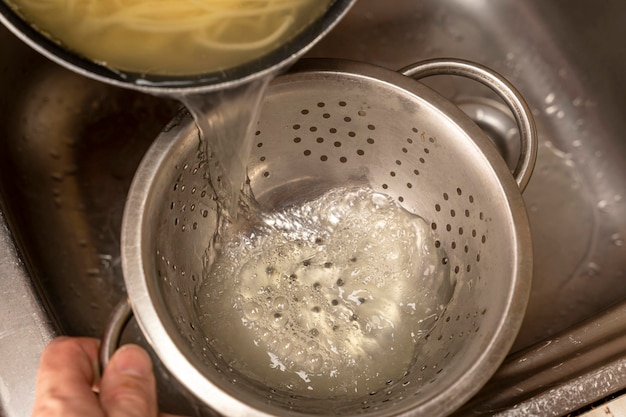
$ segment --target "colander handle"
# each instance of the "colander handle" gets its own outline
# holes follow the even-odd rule
[[[491,69],[476,63],[464,60],[443,58],[423,61],[408,66],[400,70],[399,72],[416,80],[436,75],[452,75],[461,76],[478,82],[490,88],[505,102],[512,111],[520,132],[521,148],[519,160],[513,172],[514,179],[523,193],[533,172],[537,156],[538,141],[535,123],[530,109],[519,91],[505,78]]]
[[[128,298],[123,298],[114,308],[106,324],[100,346],[99,353],[99,358],[101,371],[105,369],[108,364],[110,358],[118,347],[122,332],[132,316],[133,312]]]

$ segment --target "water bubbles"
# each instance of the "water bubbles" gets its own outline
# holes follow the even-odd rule
[[[272,316],[271,325],[274,328],[279,329],[283,329],[288,321],[288,319],[286,315],[280,312],[274,312]]]
[[[322,356],[318,353],[314,353],[309,355],[308,354],[306,367],[308,371],[312,373],[316,373],[320,371],[323,367],[324,363]]]
[[[613,245],[620,247],[624,246],[624,240],[622,236],[618,233],[613,233],[610,238]]]
[[[246,366],[238,371],[262,381],[271,387],[308,395],[327,392],[329,387],[336,393],[347,396],[379,389],[387,380],[400,378],[414,359],[417,341],[413,335],[427,333],[435,322],[421,318],[442,313],[452,296],[455,285],[449,278],[449,265],[442,265],[443,248],[437,247],[428,223],[398,206],[391,198],[368,189],[336,189],[317,199],[279,213],[269,214],[265,222],[257,227],[254,235],[237,235],[222,239],[222,249],[200,291],[219,295],[201,298],[200,309],[209,317],[219,316],[225,320],[206,320],[205,331],[215,335],[214,351],[223,351]],[[429,268],[429,275],[423,275],[424,268]]]
[[[273,301],[272,305],[275,311],[280,312],[281,312],[288,309],[289,307],[289,301],[286,297],[282,296],[277,296]]]
[[[254,321],[259,320],[263,315],[263,309],[261,305],[253,301],[252,301],[245,304],[243,308],[243,313],[245,317],[249,320]]]
[[[379,193],[374,193],[371,198],[372,203],[373,203],[377,210],[378,209],[383,208],[389,206],[390,203],[391,205],[391,199],[387,196],[383,194]]]
[[[320,348],[320,347],[319,343],[313,340],[310,340],[306,345],[307,352],[312,353],[313,353],[317,352]]]
[[[294,343],[292,341],[288,340],[284,340],[275,339],[274,343],[273,344],[275,347],[276,352],[280,357],[284,357],[289,356],[292,352],[294,347]]]
[[[308,355],[306,351],[306,348],[300,348],[302,347],[295,349],[290,358],[293,363],[292,367],[293,366],[298,367],[302,367],[307,359]]]

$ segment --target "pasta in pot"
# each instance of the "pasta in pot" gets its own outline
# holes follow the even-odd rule
[[[275,49],[292,38],[328,8],[332,0],[5,0],[25,19],[40,31],[70,50],[96,62],[121,71],[162,75],[190,75],[225,70],[262,56]]]

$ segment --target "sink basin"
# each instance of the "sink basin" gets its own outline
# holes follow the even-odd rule
[[[310,52],[311,56],[349,58],[397,69],[422,59],[446,56],[470,59],[495,69],[514,83],[527,99],[537,121],[540,143],[537,166],[524,196],[530,217],[535,257],[533,289],[525,320],[511,354],[489,384],[457,415],[564,415],[626,388],[626,142],[622,134],[626,129],[626,49],[622,41],[626,36],[622,18],[626,13],[626,2],[614,0],[598,4],[582,0],[524,1],[397,0],[392,8],[377,0],[360,0],[339,26]],[[29,414],[39,354],[45,343],[57,334],[100,336],[110,311],[124,295],[119,248],[120,229],[125,198],[136,167],[154,138],[176,113],[179,103],[124,90],[89,80],[57,66],[26,47],[4,28],[0,28],[0,42],[4,57],[0,66],[0,342],[0,414],[13,417]],[[487,132],[509,163],[514,163],[518,151],[514,121],[506,109],[484,87],[450,77],[436,77],[424,81],[459,105]],[[160,369],[160,389],[163,409],[197,415],[208,414]],[[126,339],[145,344],[137,328],[131,325],[124,334]]]

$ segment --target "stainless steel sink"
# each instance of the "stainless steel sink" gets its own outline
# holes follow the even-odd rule
[[[541,143],[536,171],[524,196],[531,220],[535,255],[534,287],[525,322],[513,350],[490,384],[458,414],[564,415],[626,387],[626,139],[626,49],[622,40],[626,39],[626,2],[614,0],[600,2],[576,1],[397,0],[391,3],[377,0],[360,0],[343,22],[309,54],[354,59],[397,69],[421,59],[445,56],[465,58],[490,66],[510,79],[526,97],[536,117]],[[119,237],[125,197],[136,166],[153,139],[174,115],[179,104],[111,87],[77,76],[37,55],[1,27],[0,43],[3,56],[0,67],[0,413],[9,417],[29,415],[39,354],[47,341],[56,334],[100,336],[109,313],[124,293],[119,257]],[[517,150],[513,119],[488,91],[469,82],[438,76],[427,82],[458,104],[487,131],[507,160],[514,161]],[[206,414],[164,373],[160,389],[163,408],[198,415]],[[144,343],[138,330],[131,325],[125,338]]]

